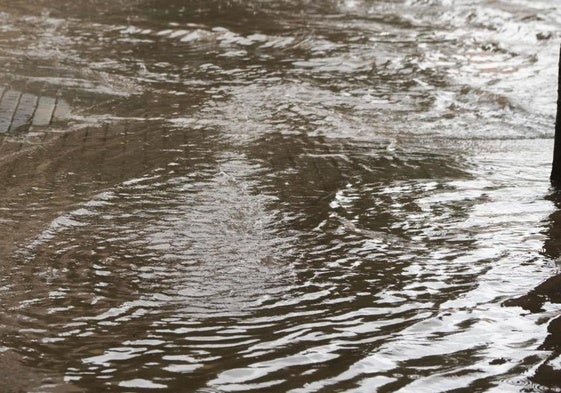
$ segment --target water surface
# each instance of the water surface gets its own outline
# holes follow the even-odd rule
[[[0,378],[8,391],[52,392],[145,391],[200,392],[402,392],[545,391],[560,387],[560,345],[546,341],[561,307],[546,295],[535,310],[502,304],[524,295],[558,272],[560,222],[557,197],[548,184],[552,145],[561,8],[544,0],[415,1],[305,0],[190,1],[156,0],[75,2],[74,1],[0,1],[0,83],[13,89],[64,98],[72,107],[72,120],[64,125],[0,137],[0,321]]]

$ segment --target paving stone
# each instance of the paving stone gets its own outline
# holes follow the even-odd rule
[[[11,124],[9,130],[12,131],[19,129],[19,128],[29,124],[37,106],[38,97],[34,95],[30,94],[22,94],[20,99]]]
[[[57,97],[56,104],[53,116],[53,121],[58,121],[67,120],[70,116],[70,105],[64,100],[60,98],[58,98]]]
[[[33,94],[12,90],[4,86],[0,86],[0,134],[16,131],[23,131],[31,126],[42,127],[48,126],[54,121],[61,121],[66,120],[70,117],[71,109],[69,104],[64,99],[45,96],[40,96]]]
[[[10,90],[5,91],[0,101],[0,133],[6,133],[9,129],[21,96],[21,92]]]
[[[39,99],[36,111],[32,121],[32,126],[47,126],[50,124],[53,117],[53,113],[55,109],[56,99],[52,97],[46,97],[42,96]]]

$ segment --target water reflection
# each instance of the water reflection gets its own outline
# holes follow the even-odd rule
[[[561,372],[559,361],[561,354],[561,318],[552,312],[547,318],[547,336],[538,349],[543,351],[546,355],[543,360],[534,371],[530,380],[538,385],[537,388],[542,387],[550,389],[561,389]],[[525,295],[505,302],[506,306],[518,306],[532,313],[543,313],[548,305],[561,303],[561,294],[560,290],[561,274],[557,274],[544,281]],[[543,246],[544,255],[557,263],[561,254],[561,209],[561,195],[557,190],[547,197],[555,204],[557,210],[548,217],[547,226],[547,238]]]
[[[547,37],[555,38],[561,11],[544,1],[483,2],[397,1],[145,1],[17,1],[0,5],[0,81],[21,91],[65,98],[75,110],[70,122],[59,128],[0,136],[0,300],[0,367],[10,362],[23,383],[4,378],[12,389],[50,391],[154,390],[207,392],[224,391],[512,391],[556,385],[544,375],[558,354],[554,338],[545,340],[544,318],[551,318],[556,308],[524,315],[519,307],[501,307],[504,301],[527,292],[552,273],[551,259],[557,256],[557,213],[551,217],[551,234],[543,234],[543,221],[554,209],[547,199],[550,140],[557,50]]]

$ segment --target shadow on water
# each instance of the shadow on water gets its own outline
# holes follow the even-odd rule
[[[550,321],[547,329],[548,335],[538,349],[550,352],[542,363],[536,368],[535,373],[530,379],[533,383],[549,389],[561,390],[561,316],[557,316]],[[518,306],[531,313],[540,313],[545,311],[544,306],[548,303],[561,304],[561,272],[541,283],[525,295],[504,302],[504,306]],[[556,262],[558,270],[561,253],[561,191],[555,190],[546,198],[554,203],[556,209],[547,219],[546,239],[543,246],[543,255]]]

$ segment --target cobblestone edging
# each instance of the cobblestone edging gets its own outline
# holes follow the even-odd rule
[[[60,98],[41,96],[14,90],[4,87],[0,87],[0,134],[18,131],[26,131],[31,127],[41,127],[48,126],[54,122],[58,121],[62,121],[68,118],[70,113],[70,108],[67,102]]]

